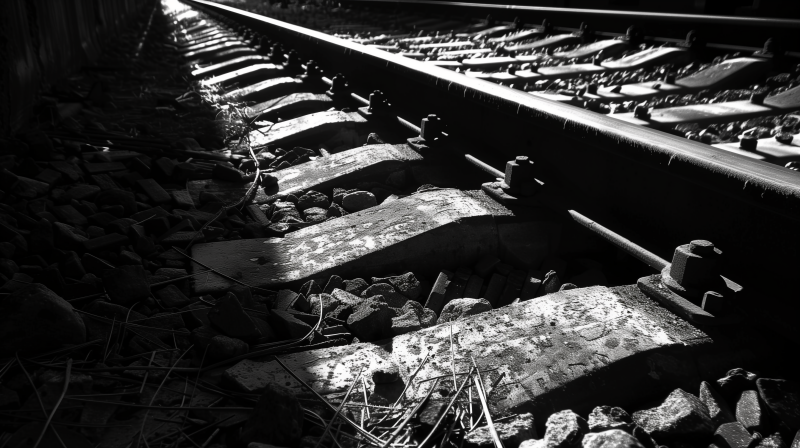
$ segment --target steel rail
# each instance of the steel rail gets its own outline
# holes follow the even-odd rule
[[[388,3],[400,5],[426,5],[450,7],[533,12],[566,14],[584,17],[608,17],[616,19],[627,18],[639,20],[644,19],[649,19],[667,22],[713,24],[759,27],[800,28],[800,20],[794,19],[709,15],[616,10],[607,10],[516,5],[509,5],[485,3],[456,2],[432,0],[347,0],[348,2],[371,3]]]
[[[401,78],[406,82],[414,82],[444,94],[481,104],[493,114],[501,114],[538,126],[540,132],[551,132],[627,159],[632,159],[649,167],[734,198],[739,201],[766,209],[794,220],[800,219],[800,173],[761,161],[752,159],[662,132],[626,123],[611,117],[531,95],[521,91],[467,76],[422,62],[345,40],[320,32],[235,8],[203,0],[184,0],[207,11],[227,16],[255,29],[304,48],[319,58],[339,59],[355,69],[370,67]]]

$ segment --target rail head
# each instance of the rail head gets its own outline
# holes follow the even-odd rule
[[[204,0],[184,0],[189,4],[243,21],[268,33],[299,42],[313,43],[314,48],[337,55],[346,55],[352,66],[367,64],[446,94],[484,105],[494,113],[503,114],[552,132],[628,159],[632,159],[690,182],[722,193],[795,220],[800,220],[800,173],[775,165],[742,156],[666,133],[624,122],[615,118],[531,95],[521,91],[478,79],[398,55],[348,41],[323,33],[239,9]]]
[[[606,10],[583,8],[573,8],[482,3],[430,0],[346,0],[350,3],[375,4],[416,5],[428,5],[440,7],[467,8],[478,10],[499,10],[542,13],[551,14],[564,14],[584,18],[607,18],[639,20],[643,19],[670,22],[730,25],[752,27],[764,27],[800,29],[800,20],[769,17],[744,17],[736,16],[654,12],[642,11]]]

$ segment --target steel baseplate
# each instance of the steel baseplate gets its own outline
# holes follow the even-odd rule
[[[724,315],[715,316],[707,312],[697,305],[675,293],[665,283],[661,274],[643,277],[638,279],[637,286],[645,295],[658,302],[667,309],[693,324],[700,325],[730,325],[740,323],[743,319],[742,315],[731,312]]]
[[[522,196],[517,196],[510,194],[510,187],[501,180],[498,179],[498,181],[481,184],[481,190],[498,202],[506,206],[540,206],[544,205],[540,195]],[[537,179],[540,188],[543,186]]]
[[[407,143],[415,150],[421,153],[430,151],[440,146],[441,144],[441,138],[437,138],[432,141],[420,137],[407,138]]]

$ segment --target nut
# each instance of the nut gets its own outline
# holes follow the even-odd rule
[[[442,125],[441,119],[434,114],[431,114],[427,117],[422,119],[420,130],[420,137],[426,140],[432,141],[436,139],[441,137]]]
[[[717,273],[717,260],[721,252],[719,249],[715,248],[711,242],[703,240],[696,240],[688,244],[678,246],[675,250],[670,268],[670,276],[682,286],[686,287],[699,286],[713,282],[714,277]]]

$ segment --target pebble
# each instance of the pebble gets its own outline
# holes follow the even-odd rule
[[[365,280],[360,278],[349,280],[344,280],[344,290],[353,295],[360,296],[362,292],[368,288],[369,284]]]
[[[611,429],[602,432],[586,434],[583,438],[582,443],[582,448],[645,448],[637,439],[627,432],[619,429]]]
[[[715,427],[708,413],[706,406],[695,396],[677,388],[665,400],[659,407],[636,412],[632,416],[632,420],[650,434],[658,441],[680,438],[703,437],[713,434]]]
[[[327,196],[321,193],[311,190],[310,190],[298,198],[297,208],[303,212],[311,208],[318,208],[323,210],[323,214],[327,210],[331,203]]]
[[[66,344],[79,344],[86,341],[86,329],[83,320],[70,304],[45,286],[38,283],[33,283],[16,290],[0,301],[0,356],[11,356],[18,351],[24,354],[32,354],[58,348]]]

